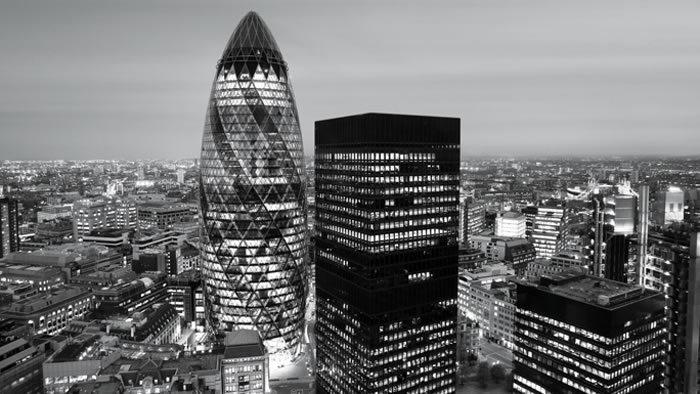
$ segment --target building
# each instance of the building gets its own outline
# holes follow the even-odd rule
[[[135,255],[131,264],[132,270],[137,273],[142,273],[150,271],[154,271],[163,272],[169,275],[176,275],[182,271],[178,271],[181,250],[178,246],[168,245],[163,247],[141,250],[138,255]]]
[[[37,335],[45,334],[56,335],[62,330],[73,320],[82,319],[93,307],[94,296],[84,289],[66,287],[49,291],[14,303],[8,307],[0,309],[0,316],[28,326]]]
[[[508,270],[506,266],[502,264],[485,265],[482,269],[469,272],[460,272],[458,287],[458,301],[460,314],[476,321],[480,327],[481,335],[497,342],[505,347],[512,348],[513,342],[513,327],[515,308],[515,285],[511,282],[514,277],[512,270]]]
[[[175,344],[180,338],[181,334],[181,319],[179,314],[175,307],[167,303],[162,304],[154,304],[148,307],[132,313],[127,316],[113,316],[104,320],[106,334],[126,341],[139,342],[151,345]]]
[[[56,220],[61,218],[72,219],[72,212],[73,208],[72,204],[67,204],[65,205],[48,205],[43,207],[37,214],[37,222],[40,223]]]
[[[503,237],[524,238],[526,234],[526,219],[524,214],[516,212],[505,211],[501,211],[496,214],[495,223],[495,236]]]
[[[454,394],[456,374],[456,326],[457,306],[459,162],[460,119],[371,113],[315,122],[316,245],[317,357],[317,386],[320,393],[381,393],[411,390]]]
[[[154,249],[164,250],[171,246],[181,247],[187,239],[187,235],[171,230],[150,229],[148,230],[139,232],[132,242],[132,250],[133,258],[137,259],[141,253],[150,253]]]
[[[460,206],[462,210],[462,233],[463,237],[461,239],[465,245],[470,245],[471,237],[473,235],[479,234],[485,230],[485,220],[486,208],[484,203],[468,196]]]
[[[82,236],[96,230],[119,229],[134,229],[137,224],[137,209],[135,200],[121,199],[114,197],[99,197],[94,199],[85,199],[76,201],[73,208],[74,240],[82,240]]]
[[[90,243],[98,245],[105,246],[112,248],[119,248],[129,243],[129,231],[125,231],[121,229],[109,229],[105,230],[95,230],[82,236],[82,241],[87,244]]]
[[[46,246],[42,249],[31,252],[17,252],[7,256],[5,261],[10,264],[41,267],[55,267],[60,269],[63,273],[66,279],[82,274],[87,274],[112,267],[118,267],[123,266],[123,255],[118,251],[103,246],[79,243],[66,244]]]
[[[600,195],[594,196],[594,224],[595,228],[593,266],[594,273],[616,281],[638,283],[636,277],[638,268],[636,264],[629,264],[636,259],[630,254],[631,246],[631,239],[636,233],[638,228],[637,195],[629,193],[618,193],[606,196]]]
[[[44,384],[46,394],[62,394],[67,392],[73,385],[90,382],[95,382],[100,371],[120,358],[121,354],[118,350],[112,350],[101,341],[99,335],[81,334],[73,338],[56,352],[47,358],[42,367]]]
[[[217,65],[203,134],[200,170],[200,197],[202,220],[202,266],[209,330],[217,335],[237,329],[254,329],[259,331],[271,353],[278,353],[287,350],[289,357],[299,349],[307,292],[306,182],[304,168],[302,138],[294,97],[289,78],[287,65],[269,29],[256,13],[250,12],[241,21],[232,34]]]
[[[2,197],[0,194],[0,258],[2,258],[10,253],[19,251],[20,245],[20,232],[19,227],[20,223],[19,214],[19,204],[17,200],[7,197]]]
[[[478,354],[480,341],[479,342],[480,335],[480,331],[478,322],[463,315],[458,315],[457,332],[457,358],[460,363],[466,362],[468,355],[474,355]]]
[[[463,270],[473,270],[481,268],[484,264],[488,261],[485,253],[479,249],[473,249],[468,247],[464,244],[461,244],[459,249],[458,260],[459,267],[460,271]]]
[[[186,170],[182,168],[178,168],[176,171],[177,181],[178,184],[184,184],[185,174]]]
[[[544,276],[534,283],[519,282],[517,288],[517,304],[514,359],[514,379],[513,392],[518,393],[649,393],[662,393],[665,347],[665,328],[664,295],[658,292],[645,290],[640,287],[577,273]]]
[[[0,335],[0,385],[2,393],[7,394],[42,394],[44,390],[42,372],[42,364],[45,358],[44,353],[29,343],[24,339],[12,336],[3,335]]]
[[[156,304],[163,303],[167,300],[167,287],[166,274],[157,272],[142,273],[136,280],[126,281],[119,278],[114,284],[94,289],[95,307],[97,316],[105,317],[116,314],[129,315],[135,312],[144,310]]]
[[[163,230],[172,229],[175,224],[181,222],[186,222],[192,220],[192,215],[189,206],[182,204],[160,203],[143,203],[138,205],[137,209],[138,217],[138,229],[158,228]]]
[[[700,281],[700,246],[699,233],[691,233],[668,229],[662,231],[652,231],[648,233],[648,244],[644,269],[644,287],[665,293],[667,297],[668,337],[668,348],[667,357],[669,388],[671,393],[696,393],[699,387],[698,382],[700,330],[700,290],[697,285]]]
[[[269,393],[269,358],[268,353],[258,332],[253,330],[240,330],[228,333],[224,341],[225,349],[221,363],[221,369],[223,388],[222,393],[258,394]]]
[[[66,275],[59,267],[39,266],[34,266],[21,263],[14,263],[8,260],[0,261],[0,284],[4,285],[19,284],[29,284],[39,292],[44,292],[63,287],[66,282]]]
[[[196,320],[196,294],[199,289],[201,292],[201,275],[199,271],[195,270],[191,270],[180,273],[177,276],[167,277],[167,290],[168,295],[167,300],[168,304],[173,305],[181,316],[183,322],[188,323],[192,322]]]
[[[560,274],[566,272],[575,271],[581,273],[589,273],[588,266],[575,264],[579,261],[559,256],[555,256],[551,260],[547,259],[537,259],[529,263],[528,262],[525,278],[529,281],[535,281],[544,276],[550,276]]]
[[[656,192],[656,201],[654,205],[654,221],[657,226],[665,226],[674,223],[682,222],[684,218],[685,194],[683,190],[678,187],[671,186],[665,191]]]
[[[566,212],[564,207],[560,206],[538,206],[533,221],[532,234],[530,239],[535,248],[538,258],[550,258],[560,252],[562,248],[563,239],[565,238],[565,230]]]
[[[48,244],[59,244],[65,242],[71,242],[73,239],[73,221],[69,218],[61,218],[48,221],[40,222],[36,225],[36,233],[35,240],[40,241],[44,241]]]
[[[518,238],[510,238],[485,235],[472,235],[471,243],[474,248],[483,252],[489,261],[496,261],[508,263],[512,266],[518,276],[524,276],[528,263],[535,260],[536,256],[536,251],[532,243],[526,239]]]

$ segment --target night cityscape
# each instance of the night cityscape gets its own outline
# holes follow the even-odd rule
[[[0,5],[0,115],[0,394],[99,394],[348,394],[379,393],[668,394],[700,392],[700,3],[669,4],[654,0],[610,2],[478,1],[430,3],[424,1],[334,2],[133,1],[107,2],[31,0]]]

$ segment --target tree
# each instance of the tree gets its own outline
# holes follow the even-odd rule
[[[470,366],[471,366],[475,365],[478,360],[478,356],[474,353],[470,353],[467,357],[467,360]]]
[[[486,388],[487,386],[488,379],[489,373],[489,363],[485,361],[479,364],[477,371],[477,380],[482,388]]]
[[[506,371],[505,367],[501,364],[494,364],[491,368],[491,374],[492,378],[495,383],[498,383],[506,378]]]

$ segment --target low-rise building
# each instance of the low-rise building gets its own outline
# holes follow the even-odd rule
[[[500,237],[488,235],[473,235],[471,238],[471,243],[474,248],[483,251],[489,260],[505,262],[512,265],[517,276],[524,276],[528,263],[535,260],[536,256],[536,252],[534,247],[530,241],[522,238],[514,238]]]
[[[45,358],[44,353],[30,344],[27,340],[12,336],[0,335],[0,391],[5,394],[39,394],[43,392],[42,364]]]
[[[38,335],[42,334],[55,335],[65,328],[68,323],[75,319],[82,319],[93,307],[94,296],[86,290],[69,287],[63,287],[16,302],[0,311],[0,315],[21,324],[26,324]]]
[[[513,320],[515,312],[515,284],[511,281],[514,277],[513,272],[507,270],[503,264],[492,267],[485,266],[482,270],[475,272],[462,272],[459,277],[458,302],[460,314],[474,320],[479,324],[481,335],[495,341],[504,346],[512,349],[513,341]]]
[[[128,341],[140,342],[152,345],[170,344],[175,343],[181,337],[181,323],[180,316],[175,308],[171,304],[164,303],[162,304],[156,304],[151,307],[144,310],[135,312],[129,316],[114,316],[104,321],[106,334]]]
[[[97,317],[105,317],[117,314],[128,315],[138,311],[142,311],[156,304],[165,302],[167,297],[167,289],[166,274],[155,272],[143,273],[136,279],[129,281],[119,279],[113,284],[94,290],[96,313]]]
[[[73,338],[60,349],[46,360],[43,365],[43,380],[46,394],[64,394],[74,385],[89,382],[96,382],[99,372],[120,358],[121,354],[118,349],[113,349],[105,344],[99,335],[82,334]]]
[[[143,203],[138,205],[138,229],[158,228],[163,230],[168,229],[172,229],[175,223],[190,221],[192,216],[189,206],[182,204],[159,203],[153,202]]]

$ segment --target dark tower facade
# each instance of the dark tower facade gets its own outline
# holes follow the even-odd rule
[[[315,122],[316,226],[317,364],[318,374],[317,385],[320,393],[403,393],[408,392],[455,393],[455,370],[457,297],[460,119],[371,113]]]
[[[17,200],[7,197],[0,197],[0,258],[14,252],[19,251],[20,244],[19,231],[19,205]]]
[[[666,334],[665,301],[663,294],[612,280],[571,272],[558,275],[543,276],[536,282],[518,282],[515,327],[515,348],[513,354],[514,378],[513,392],[526,394],[547,393],[584,393],[599,394],[622,393],[652,394],[663,392],[664,361],[667,349],[664,339]]]
[[[218,336],[234,329],[256,329],[273,352],[279,347],[294,351],[299,343],[303,326],[307,288],[306,277],[306,197],[302,142],[297,111],[286,63],[270,31],[258,15],[252,11],[242,19],[230,38],[216,67],[203,134],[200,170],[200,191],[202,222],[202,268],[209,331]]]

